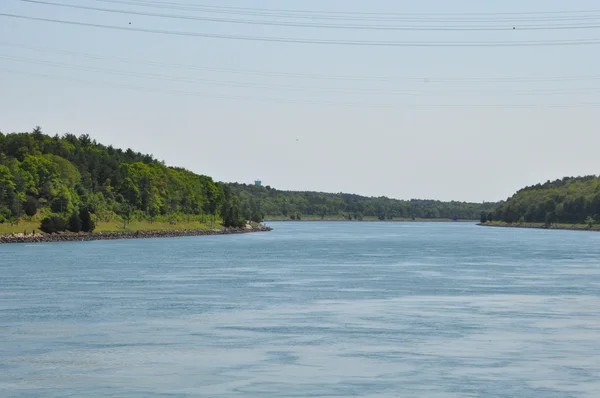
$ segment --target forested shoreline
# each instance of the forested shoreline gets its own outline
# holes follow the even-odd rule
[[[195,222],[238,228],[246,225],[246,221],[240,210],[240,202],[227,185],[215,182],[211,177],[196,174],[182,168],[168,166],[152,157],[129,149],[123,150],[98,143],[87,135],[76,136],[72,134],[50,136],[43,134],[39,127],[28,133],[0,134],[0,223],[18,223],[23,220],[39,220],[42,232],[58,232],[67,230],[74,232],[93,232],[98,222],[122,223],[124,230],[132,221],[141,220],[173,224]]]
[[[385,197],[366,197],[355,194],[289,191],[248,184],[216,182],[210,176],[200,175],[179,167],[169,166],[150,155],[100,144],[87,135],[76,136],[72,134],[48,136],[38,128],[29,133],[0,134],[0,224],[38,223],[42,232],[93,232],[99,223],[120,224],[125,231],[130,223],[142,221],[150,225],[181,225],[196,223],[203,229],[221,226],[227,228],[243,228],[249,222],[260,223],[266,218],[277,220],[478,220],[485,225],[541,225],[545,227],[563,225],[586,225],[590,228],[600,224],[600,180],[599,176],[569,177],[523,188],[505,201],[494,203],[443,202],[432,200],[398,200]]]
[[[568,177],[531,186],[521,189],[506,201],[500,204],[494,211],[481,214],[480,219],[481,224],[497,224],[502,223],[507,225],[528,224],[537,224],[546,228],[553,226],[557,227],[561,225],[566,229],[571,229],[578,225],[591,229],[600,223],[600,180],[598,176],[591,175],[580,177]]]

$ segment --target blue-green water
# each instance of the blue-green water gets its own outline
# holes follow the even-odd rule
[[[587,232],[499,229],[456,223],[272,223],[273,232],[230,236],[29,245],[0,245],[0,397],[80,397],[84,396],[155,397],[600,397],[600,234]]]

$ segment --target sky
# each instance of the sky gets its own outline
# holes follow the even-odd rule
[[[45,1],[1,0],[0,5],[0,97],[0,132],[30,131],[38,124],[46,134],[88,134],[100,143],[151,154],[170,165],[183,167],[218,181],[252,183],[256,178],[277,189],[356,193],[361,195],[482,202],[504,200],[523,187],[567,176],[599,174],[600,8],[596,1],[518,0],[493,1],[306,0],[300,1],[168,0],[51,0]],[[76,22],[72,24],[19,18],[23,17]],[[63,7],[59,4],[91,7],[95,10]]]

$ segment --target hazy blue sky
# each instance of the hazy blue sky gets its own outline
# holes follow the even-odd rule
[[[477,201],[505,199],[523,186],[569,175],[598,174],[599,168],[600,45],[547,46],[415,47],[272,42],[170,35],[60,24],[0,16],[0,131],[28,131],[39,124],[46,133],[86,133],[103,143],[153,154],[160,159],[224,181],[252,182],[256,177],[279,189],[317,190],[403,198],[427,198]],[[298,38],[316,40],[419,42],[530,42],[590,39],[600,40],[600,11],[569,14],[528,14],[544,12],[600,9],[597,1],[530,0],[478,1],[323,0],[285,1],[182,0],[146,1],[163,8],[142,6],[140,1],[52,0],[57,3],[206,18],[303,23],[313,27],[300,27],[239,24],[192,19],[154,17],[75,9],[11,0],[0,0],[0,13],[108,25],[129,28],[258,37]],[[200,5],[328,11],[332,14],[309,14],[337,19],[284,18],[280,15],[239,15],[266,11],[228,9],[219,14],[199,10]],[[381,26],[426,27],[495,27],[503,30],[482,31],[382,30]],[[380,25],[380,30],[324,29],[315,24]],[[552,28],[548,30],[524,30],[532,24]],[[490,15],[468,15],[464,13],[495,13]],[[343,14],[339,12],[389,14]]]

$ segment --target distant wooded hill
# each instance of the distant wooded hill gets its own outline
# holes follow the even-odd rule
[[[257,211],[268,217],[302,218],[307,216],[320,218],[337,217],[342,217],[359,220],[365,217],[374,217],[380,220],[407,219],[447,219],[478,220],[482,212],[486,213],[493,211],[499,203],[483,203],[445,202],[430,200],[399,200],[382,197],[366,197],[352,194],[311,192],[282,191],[267,187],[245,184],[233,183],[228,184],[234,194],[239,197],[246,212]]]
[[[509,223],[524,222],[544,223],[549,224],[556,223],[591,224],[600,222],[600,180],[598,176],[591,175],[582,177],[568,177],[558,180],[523,188],[492,212],[482,216],[482,221],[500,221]]]

